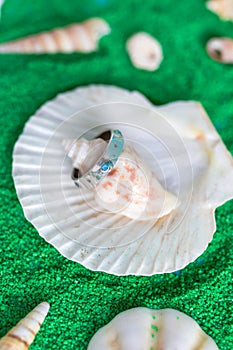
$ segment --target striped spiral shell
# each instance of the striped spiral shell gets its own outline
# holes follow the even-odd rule
[[[49,53],[54,53],[89,52],[97,50],[98,46],[98,40],[104,35],[108,34],[110,31],[108,24],[103,20],[99,18],[93,18],[84,22],[70,25],[62,28],[58,28],[47,32],[44,32],[9,42],[0,44],[0,53]]]
[[[0,340],[0,350],[27,350],[33,341],[41,326],[49,310],[50,305],[46,302],[42,302],[35,308],[24,318],[13,328],[2,338]]]

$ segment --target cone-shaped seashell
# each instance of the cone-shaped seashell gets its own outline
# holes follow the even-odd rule
[[[115,87],[98,85],[79,88],[60,95],[40,108],[28,121],[23,132],[15,146],[13,156],[13,176],[18,197],[23,208],[25,216],[35,227],[43,238],[58,249],[66,257],[82,264],[92,270],[104,271],[118,275],[149,275],[179,270],[201,255],[211,240],[216,229],[214,210],[233,197],[233,162],[231,156],[201,105],[196,102],[177,102],[157,107],[151,104],[144,96],[137,92],[131,92]],[[112,126],[122,131],[126,144],[132,145],[141,158],[149,167],[162,187],[178,199],[177,205],[165,216],[151,220],[133,220],[121,214],[114,214],[108,210],[103,210],[96,201],[94,192],[82,191],[75,186],[71,176],[73,165],[71,160],[66,155],[62,143],[64,139],[78,140],[86,131],[98,127],[100,133]]]
[[[213,38],[208,41],[206,47],[207,52],[211,58],[215,60],[216,61],[223,63],[229,63],[233,64],[233,39],[222,37],[224,38]]]
[[[127,51],[134,66],[140,69],[151,71],[158,69],[160,65],[163,58],[162,48],[159,42],[154,38],[148,34],[143,32],[141,32],[136,34],[129,38],[126,44]]]
[[[46,302],[43,302],[36,307],[24,318],[13,328],[2,338],[0,340],[0,350],[27,350],[33,341],[41,326],[49,310],[50,305]]]
[[[168,214],[174,209],[177,204],[177,198],[170,192],[165,190],[159,182],[154,174],[148,165],[139,155],[132,146],[127,145],[111,173],[100,182],[96,189],[96,195],[95,197],[100,206],[113,213],[119,213],[132,219],[149,220],[162,217]]]
[[[163,188],[152,172],[150,168],[142,159],[132,146],[127,145],[123,151],[111,173],[102,180],[95,189],[95,198],[100,207],[112,213],[119,213],[133,219],[148,220],[161,217],[167,214],[173,210],[177,203],[177,197]],[[102,155],[106,146],[106,142],[99,138],[89,141],[82,138],[77,141],[73,140],[64,140],[62,142],[67,154],[73,160],[73,167],[80,169],[83,173],[92,168],[96,162]]]
[[[233,1],[231,0],[211,0],[207,2],[207,8],[218,15],[218,16],[224,20],[229,20],[233,21]]]
[[[93,18],[81,23],[73,24],[63,28],[59,28],[46,32],[44,32],[13,41],[0,44],[0,53],[52,53],[91,52],[97,50],[98,46],[98,40],[103,36],[109,33],[110,29],[107,23],[103,20],[99,18]]]
[[[140,350],[144,349],[153,350],[214,350],[219,350],[213,339],[206,334],[200,327],[194,319],[183,313],[173,309],[166,309],[156,310],[140,307],[123,312],[118,315],[109,323],[98,331],[93,337],[90,342],[87,350]]]

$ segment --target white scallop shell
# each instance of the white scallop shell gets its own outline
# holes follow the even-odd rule
[[[76,261],[93,270],[99,270],[119,275],[135,274],[144,275],[174,271],[182,268],[195,259],[205,250],[216,229],[214,214],[215,208],[233,197],[233,185],[232,181],[233,171],[232,159],[200,104],[195,102],[178,102],[155,108],[142,94],[108,86],[91,86],[77,89],[60,95],[40,108],[35,115],[31,117],[15,146],[13,156],[13,175],[17,193],[26,217],[36,228],[41,236],[69,259]],[[129,219],[121,215],[113,215],[98,207],[93,194],[79,192],[71,179],[72,162],[65,154],[61,140],[78,138],[85,132],[93,127],[106,128],[106,124],[121,129],[142,158],[150,165],[162,186],[179,198],[179,206],[168,215],[160,219],[146,221]]]
[[[216,343],[202,330],[195,320],[183,313],[173,309],[167,309],[155,310],[142,307],[138,307],[121,313],[115,317],[112,321],[102,328],[94,335],[89,344],[88,350],[157,350],[161,349],[166,350],[218,350]]]
[[[148,34],[143,32],[135,34],[127,40],[126,46],[128,53],[133,64],[136,68],[152,71],[158,69],[163,59],[162,47],[158,41],[154,38]]]
[[[25,350],[29,348],[40,328],[49,310],[50,306],[47,302],[42,302],[36,307],[27,315],[23,319],[19,321],[17,325],[8,332],[4,337],[0,339],[0,350]]]
[[[210,0],[208,1],[207,1],[206,5],[209,10],[215,13],[221,18],[224,20],[229,20],[233,21],[233,1],[231,0]]]

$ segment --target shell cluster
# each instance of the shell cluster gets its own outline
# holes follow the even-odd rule
[[[174,271],[184,267],[202,253],[212,238],[215,228],[214,212],[217,207],[233,197],[233,161],[201,105],[191,102],[179,102],[160,107],[154,106],[139,93],[107,86],[90,86],[67,93],[46,104],[30,119],[14,149],[13,175],[18,196],[24,209],[25,216],[32,222],[42,236],[68,258],[76,261],[91,269],[104,271],[119,275],[135,274],[144,275]],[[170,309],[155,310],[144,308],[136,308],[121,313],[94,335],[88,346],[88,350],[176,350],[219,350],[216,344],[192,318],[176,310]],[[104,150],[106,143],[100,139],[75,141],[74,135],[82,132],[85,127],[92,127],[97,120],[101,123],[124,123],[120,117],[122,110],[118,102],[125,104],[124,113],[130,117],[131,112],[127,104],[131,103],[144,108],[143,113],[133,113],[134,120],[142,120],[141,129],[145,127],[173,152],[171,158],[158,143],[156,148],[149,139],[147,147],[155,152],[159,164],[151,166],[133,146],[127,145],[113,170],[97,187],[93,193],[82,194],[74,185],[70,176],[71,167],[79,168],[84,174]],[[97,50],[99,39],[110,32],[109,26],[102,18],[93,18],[86,21],[59,28],[0,44],[0,53],[54,53],[91,52]],[[34,309],[0,340],[0,350],[28,350],[49,311],[49,303],[43,302]],[[130,60],[136,68],[152,71],[159,69],[164,57],[160,42],[147,33],[139,32],[128,39],[126,47]],[[233,63],[233,38],[213,38],[207,42],[206,49],[210,57],[218,62]],[[208,0],[207,7],[225,20],[233,20],[233,0]],[[66,122],[72,113],[111,102],[116,104],[116,114],[110,115],[108,108],[100,113],[93,111],[93,119],[79,118]],[[145,137],[136,130],[136,138],[142,143]],[[174,130],[163,132],[168,124]],[[0,0],[0,18],[1,10],[4,0]],[[65,150],[59,148],[62,143]],[[175,159],[175,166],[170,162]],[[178,172],[175,176],[175,167]]]
[[[50,307],[47,302],[43,302],[36,307],[1,339],[0,340],[0,350],[27,350],[33,341],[41,326],[48,312]]]
[[[108,324],[102,328],[94,335],[89,344],[88,350],[143,350],[157,350],[161,349],[166,350],[218,350],[216,343],[206,334],[192,318],[183,313],[173,309],[166,309],[156,310],[139,307],[123,312],[118,315]]]
[[[25,216],[37,229],[40,235],[59,250],[66,257],[82,264],[91,270],[99,270],[118,275],[149,275],[179,270],[194,260],[204,251],[211,240],[216,229],[214,212],[217,207],[233,197],[233,160],[201,105],[194,102],[178,102],[158,107],[154,106],[141,94],[114,87],[100,85],[80,88],[60,95],[52,101],[46,103],[28,122],[14,149],[13,158],[13,176],[18,197],[23,207]],[[122,198],[117,197],[116,187],[121,183],[120,171],[105,178],[97,193],[81,191],[75,185],[71,177],[73,161],[78,162],[76,144],[68,146],[72,161],[66,154],[62,142],[77,139],[87,130],[104,125],[105,131],[107,125],[112,125],[120,130],[133,147],[127,155],[131,163],[143,165],[132,167],[122,159],[121,170],[122,174],[138,195],[138,204],[135,197],[128,200],[128,188],[121,186]],[[142,180],[135,182],[141,175],[141,168],[146,170],[146,179],[158,193],[148,192],[140,184],[146,183]],[[135,208],[144,208],[143,193],[149,200],[152,193],[154,206],[148,205],[140,216],[136,215]],[[157,215],[156,205],[160,208],[161,198],[167,197],[165,208],[167,215]],[[110,184],[112,197],[117,200],[111,203],[106,189]],[[152,208],[153,219],[148,219]],[[111,213],[112,208],[119,212]],[[103,201],[98,203],[97,196]]]
[[[56,53],[60,52],[62,53],[81,52],[88,53],[97,50],[98,46],[98,40],[103,36],[109,33],[110,29],[107,23],[102,18],[93,18],[81,23],[72,24],[66,27],[54,29],[50,31],[37,34],[9,42],[0,44],[0,53],[50,53]]]

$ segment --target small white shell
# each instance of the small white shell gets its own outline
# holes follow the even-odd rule
[[[206,50],[210,57],[216,61],[224,63],[233,63],[233,39],[227,38],[211,38],[207,43]]]
[[[98,40],[103,36],[109,33],[110,29],[107,23],[102,18],[93,18],[83,22],[70,25],[63,28],[57,28],[48,32],[44,32],[15,40],[10,42],[0,44],[0,53],[36,53],[34,54],[43,53],[59,53],[84,52],[86,53],[94,51],[98,49]]]
[[[136,34],[129,38],[126,44],[127,50],[131,60],[134,66],[140,69],[151,71],[158,69],[160,65],[163,58],[162,48],[159,42],[154,38],[148,34],[143,32],[141,32]]]
[[[88,350],[157,350],[161,349],[166,350],[218,350],[216,343],[202,330],[195,320],[183,313],[173,309],[166,309],[156,310],[140,307],[120,313],[112,321],[102,328],[94,335],[89,344]]]
[[[233,21],[233,1],[231,0],[209,0],[206,5],[209,10],[215,13],[221,18],[224,20],[229,20]]]
[[[92,270],[99,270],[119,275],[135,274],[140,275],[149,275],[179,270],[195,259],[204,251],[211,240],[216,229],[214,212],[217,207],[233,197],[233,163],[230,155],[200,104],[195,102],[178,102],[159,107],[155,107],[141,94],[110,86],[89,86],[62,94],[42,107],[28,122],[14,149],[13,158],[13,176],[17,193],[26,217],[36,228],[44,239],[53,245],[66,257],[80,263]],[[78,139],[84,132],[98,126],[106,129],[106,125],[120,129],[125,137],[152,169],[161,185],[179,199],[179,205],[166,216],[160,219],[146,220],[132,220],[120,214],[111,214],[96,205],[94,194],[81,193],[71,180],[72,162],[65,154],[62,144],[63,139]]]
[[[0,340],[0,350],[27,350],[33,341],[41,326],[48,312],[50,307],[47,302],[43,302],[36,307],[1,339]]]

